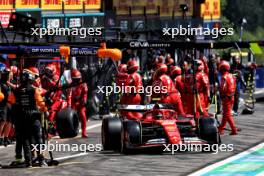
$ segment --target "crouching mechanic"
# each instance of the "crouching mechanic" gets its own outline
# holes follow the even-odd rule
[[[139,67],[138,63],[134,60],[130,60],[127,64],[127,69],[128,77],[125,84],[125,92],[122,96],[120,102],[122,104],[130,104],[134,105],[142,103],[141,102],[141,96],[139,93],[143,86],[142,79],[142,78],[137,72],[139,68]],[[141,118],[142,115],[140,113],[136,112],[131,112],[121,111],[122,116],[125,116],[129,118]]]
[[[49,133],[53,135],[56,134],[55,120],[57,111],[59,111],[62,103],[62,91],[60,90],[56,90],[58,91],[55,91],[48,93],[45,94],[45,97],[48,103],[49,111],[49,116],[48,118],[50,123],[49,126],[50,126]],[[45,71],[43,77],[42,75],[40,84],[42,87],[42,93],[48,92],[52,90],[53,88],[57,86],[61,86],[61,82],[59,79],[59,75],[57,74],[57,70],[55,65],[54,64],[50,64],[46,66],[44,70]]]
[[[69,108],[70,106],[79,113],[79,115],[81,123],[82,133],[82,137],[85,138],[87,137],[86,130],[86,124],[87,120],[86,113],[86,107],[88,96],[88,88],[86,83],[84,83],[80,84],[82,80],[82,76],[79,70],[75,69],[74,68],[71,72],[72,82],[73,85],[77,84],[76,85],[75,87],[69,89],[68,96],[68,104]]]
[[[45,165],[44,158],[40,152],[41,150],[39,145],[43,143],[42,138],[42,132],[40,111],[47,112],[47,107],[46,109],[45,103],[38,88],[34,88],[33,84],[35,80],[35,74],[28,69],[24,69],[21,78],[21,84],[15,91],[9,95],[9,101],[12,105],[13,111],[17,115],[13,115],[16,134],[16,161],[11,163],[11,167],[12,166],[20,165],[20,167],[32,167],[31,144],[32,137],[34,140],[37,147],[38,145],[37,151],[39,163],[40,167],[41,166]],[[23,147],[25,163],[21,162],[22,158],[22,149]]]
[[[220,87],[220,94],[222,102],[222,108],[223,114],[222,121],[219,127],[219,133],[222,134],[224,133],[224,130],[226,126],[227,121],[228,122],[230,126],[232,131],[230,134],[231,135],[235,135],[237,134],[237,130],[232,114],[232,110],[234,102],[234,96],[236,88],[236,82],[233,75],[230,72],[229,74],[230,67],[229,63],[226,61],[222,61],[220,64],[219,69],[222,75]]]
[[[183,108],[180,94],[176,88],[175,87],[174,83],[168,75],[166,74],[168,71],[167,65],[163,64],[159,64],[158,63],[157,68],[153,76],[154,81],[152,85],[153,89],[153,90],[158,89],[154,87],[160,87],[160,93],[154,92],[153,92],[152,96],[152,100],[157,100],[158,103],[172,104],[179,115],[185,115]]]
[[[127,64],[127,69],[128,77],[125,84],[126,88],[126,91],[121,98],[121,104],[140,104],[141,100],[141,95],[140,97],[139,90],[143,87],[142,78],[137,72],[139,68],[139,66],[135,60],[129,60]]]

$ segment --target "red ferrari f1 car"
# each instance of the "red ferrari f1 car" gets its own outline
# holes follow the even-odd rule
[[[163,148],[166,144],[216,144],[220,144],[221,139],[217,127],[217,123],[214,118],[206,117],[201,117],[197,120],[192,116],[178,116],[170,105],[158,104],[151,104],[147,105],[123,105],[119,106],[119,116],[113,117],[107,117],[102,120],[102,142],[104,150],[114,150],[123,153],[136,149],[150,147],[159,147]]]

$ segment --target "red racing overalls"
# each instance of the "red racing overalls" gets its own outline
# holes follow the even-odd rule
[[[232,110],[234,102],[234,95],[236,88],[236,83],[235,79],[233,75],[227,72],[224,72],[221,79],[220,90],[221,97],[222,103],[222,108],[223,114],[222,121],[219,127],[219,133],[222,134],[225,128],[227,123],[229,123],[230,126],[232,131],[231,134],[237,134],[237,130],[232,114]]]
[[[208,99],[208,93],[207,93],[209,90],[209,81],[207,76],[202,72],[197,72],[195,76],[196,78],[196,87],[194,87],[195,85],[193,77],[193,74],[190,74],[186,75],[184,82],[184,93],[185,91],[184,99],[186,100],[184,105],[186,114],[194,114],[194,99],[196,102],[196,110],[195,108],[196,114],[194,115],[199,118],[201,114],[201,112],[204,116],[208,116],[207,106],[206,102],[209,102],[205,100]],[[195,88],[197,92],[197,95],[195,95],[194,90]]]
[[[126,87],[126,93],[122,95],[120,102],[122,104],[128,104],[133,105],[140,104],[141,100],[141,97],[139,93],[139,90],[143,88],[142,77],[136,72],[129,74],[128,78],[125,85]],[[140,118],[141,116],[141,114],[136,112],[125,112],[125,111],[120,113],[124,116],[131,117]]]
[[[80,121],[81,121],[82,137],[87,137],[86,130],[87,119],[86,112],[86,106],[88,98],[88,87],[86,83],[81,83],[83,84],[77,85],[77,86],[70,89],[69,88],[68,100],[69,98],[68,106],[70,106],[79,113]]]
[[[153,91],[155,88],[153,87],[159,86],[161,91],[162,92],[158,93],[154,92],[152,95],[152,98],[159,98],[158,103],[172,104],[175,108],[175,111],[180,115],[185,115],[183,108],[183,107],[180,94],[176,88],[173,82],[169,76],[165,74],[163,74],[159,77],[155,78],[153,84],[152,83]]]

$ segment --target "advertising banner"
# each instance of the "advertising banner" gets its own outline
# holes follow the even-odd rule
[[[161,0],[159,1],[160,9],[160,16],[165,17],[172,16],[172,14],[174,3],[172,0]]]
[[[101,9],[101,0],[84,0],[85,4],[85,8],[91,10],[97,10]]]
[[[129,7],[131,7],[131,13],[134,15],[143,15],[144,13],[144,7],[146,7],[146,14],[156,14],[158,10],[159,0],[114,0],[113,3],[115,8],[116,8],[117,15],[129,15]]]
[[[188,7],[188,11],[185,12],[185,15],[188,16],[192,16],[193,14],[193,1],[191,0],[159,0],[160,10],[160,16],[165,17],[169,17],[173,15],[173,12],[176,17],[183,16],[183,12],[180,7],[180,5],[187,5]]]
[[[15,6],[18,10],[20,8],[24,9],[28,9],[39,8],[39,6],[40,0],[16,0],[16,2]]]
[[[61,10],[62,8],[62,0],[42,0],[41,2],[41,6],[42,10]]]
[[[220,0],[213,0],[212,2],[211,0],[212,6],[212,18],[215,19],[220,19],[221,14],[220,5]]]
[[[116,9],[117,15],[128,15],[129,13],[129,7],[131,7],[131,11],[132,15],[143,15],[144,13],[144,7],[146,7],[146,13],[147,15],[152,14],[157,14],[158,10],[158,6],[160,6],[160,16],[165,17],[169,17],[173,15],[173,11],[175,16],[181,16],[183,15],[183,11],[181,10],[180,5],[187,5],[188,9],[185,13],[186,16],[192,16],[193,14],[193,0],[114,0],[114,6]]]
[[[77,10],[82,9],[83,5],[82,6],[83,1],[81,0],[65,0],[64,2],[65,4],[64,5],[65,9],[70,10]]]
[[[0,12],[0,20],[3,27],[3,28],[7,28],[9,23],[10,15],[11,17],[11,12]]]
[[[206,0],[204,4],[201,5],[201,17],[203,17],[203,19],[207,20],[211,20],[220,19],[221,13],[220,4],[220,0]]]
[[[9,9],[13,9],[13,0],[0,0],[0,10],[2,10],[6,9],[4,10],[8,9],[11,10]]]
[[[129,7],[132,7],[132,0],[113,0],[113,5],[116,9],[117,16],[118,15],[129,15]]]
[[[144,13],[144,6],[146,9],[146,14],[156,14],[158,10],[157,11],[159,2],[158,0],[133,0],[132,3],[132,14],[135,15],[143,15]]]
[[[147,0],[146,9],[146,14],[156,14],[158,12],[158,8],[159,2],[158,0]]]
[[[101,0],[42,0],[42,9],[45,10],[61,10],[62,8],[62,2],[64,2],[64,9],[67,10],[81,10],[83,7],[83,1],[85,4],[85,9],[90,10],[99,10],[101,7]]]

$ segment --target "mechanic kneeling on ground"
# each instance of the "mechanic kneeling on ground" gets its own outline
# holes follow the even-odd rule
[[[9,95],[9,100],[12,105],[13,111],[16,115],[13,116],[15,125],[16,135],[16,161],[12,162],[10,166],[32,167],[31,144],[31,139],[34,138],[36,144],[43,144],[42,137],[42,130],[40,116],[40,111],[47,112],[47,107],[46,109],[45,103],[42,97],[39,89],[34,87],[33,84],[35,80],[35,74],[28,69],[24,69],[21,78],[21,84],[15,91]],[[38,145],[38,155],[39,165],[41,166],[45,165],[44,157],[40,152],[40,145]],[[21,162],[22,160],[22,149],[23,147],[25,162]]]

